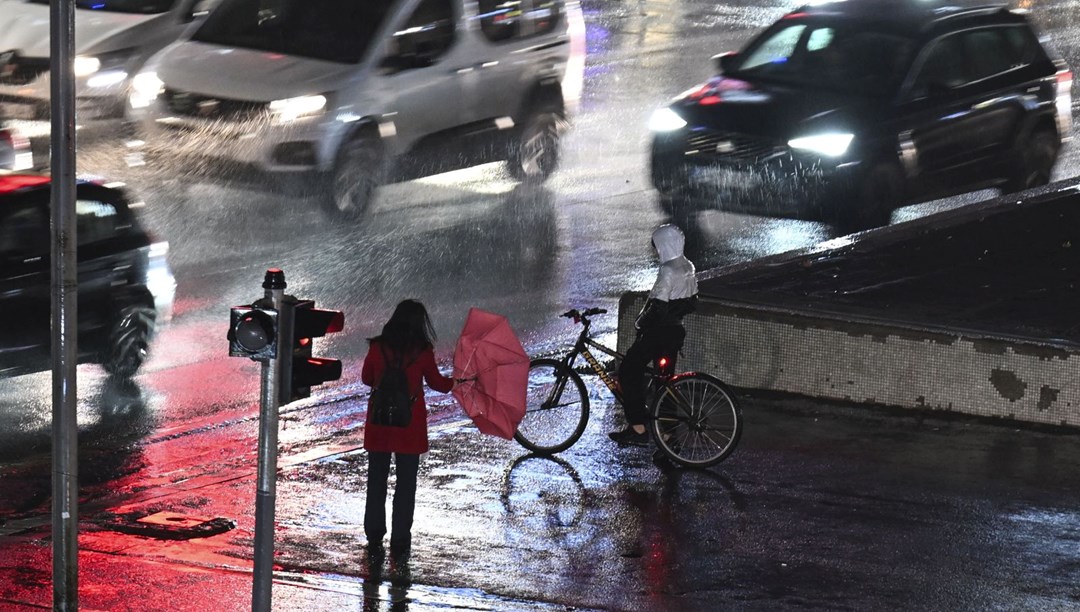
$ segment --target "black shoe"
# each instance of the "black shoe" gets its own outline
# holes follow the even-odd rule
[[[667,456],[657,449],[652,456],[652,461],[654,465],[663,471],[673,470],[678,466]]]
[[[624,429],[616,432],[609,433],[609,437],[621,446],[634,445],[638,446],[647,445],[650,439],[647,431],[640,433],[635,432],[632,427],[628,426]]]

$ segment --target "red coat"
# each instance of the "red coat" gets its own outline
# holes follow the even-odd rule
[[[442,375],[437,368],[433,350],[429,347],[420,354],[418,358],[406,367],[406,376],[409,384],[410,394],[417,397],[412,406],[412,417],[407,427],[380,426],[371,423],[371,412],[369,408],[366,418],[364,442],[364,448],[369,451],[420,454],[428,451],[427,422],[426,404],[423,387],[424,381],[432,389],[446,394],[453,388],[453,380]],[[370,343],[369,350],[362,365],[361,382],[374,387],[381,380],[385,367],[385,362],[378,341]],[[391,350],[386,350],[391,359],[395,358]]]

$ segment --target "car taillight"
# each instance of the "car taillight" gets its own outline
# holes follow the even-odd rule
[[[1061,67],[1056,74],[1056,99],[1055,104],[1057,113],[1058,129],[1059,133],[1063,139],[1068,138],[1071,133],[1072,125],[1072,111],[1071,90],[1073,78],[1071,70],[1065,67]]]

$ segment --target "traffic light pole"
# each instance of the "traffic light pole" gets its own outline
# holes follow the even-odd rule
[[[291,351],[291,332],[287,334],[279,332],[275,339],[277,346],[277,358],[261,361],[260,424],[258,443],[258,475],[255,517],[254,572],[252,604],[252,612],[269,612],[271,608],[275,521],[278,415],[282,368],[282,362],[288,362],[288,355]],[[283,271],[273,269],[267,271],[264,281],[265,298],[279,314],[285,306],[285,280]]]
[[[339,360],[311,356],[311,339],[343,330],[344,318],[340,311],[315,309],[313,300],[301,300],[285,295],[286,284],[284,274],[280,269],[273,268],[266,271],[263,285],[265,296],[250,305],[235,306],[230,309],[230,322],[228,335],[230,356],[245,357],[261,362],[261,378],[258,450],[258,474],[255,519],[252,612],[267,612],[271,610],[274,545],[279,406],[308,395],[310,387],[341,378],[341,364]]]

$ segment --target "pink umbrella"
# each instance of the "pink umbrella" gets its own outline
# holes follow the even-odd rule
[[[505,317],[476,308],[471,308],[455,350],[453,377],[459,381],[452,393],[482,433],[511,439],[525,413],[526,393],[528,380],[529,358]]]

